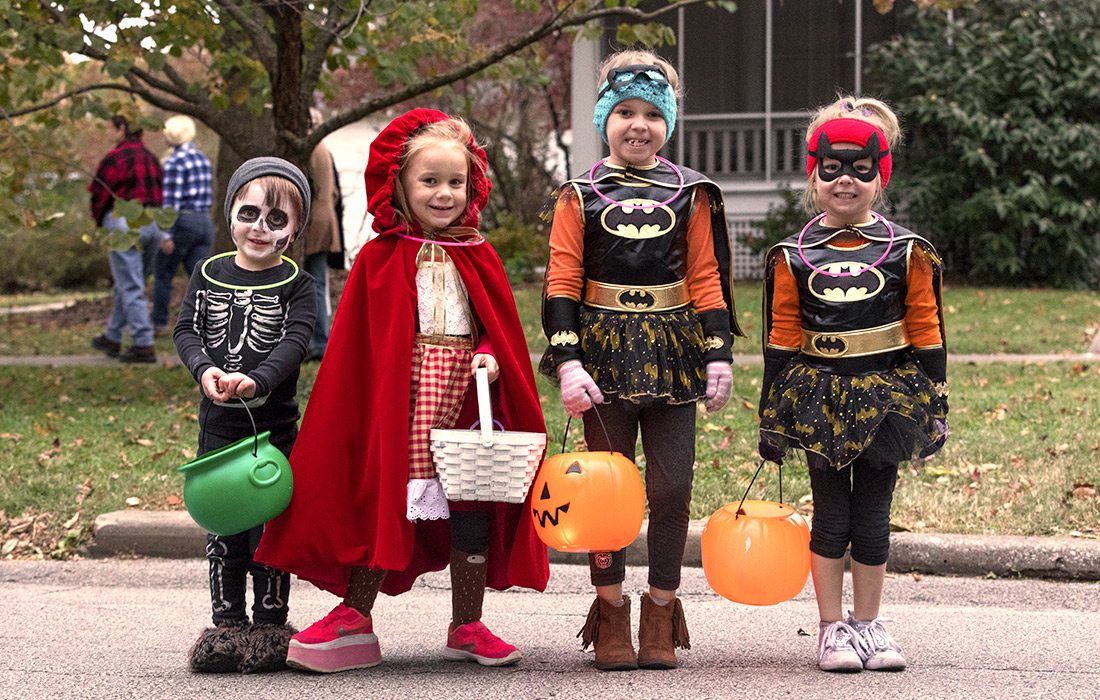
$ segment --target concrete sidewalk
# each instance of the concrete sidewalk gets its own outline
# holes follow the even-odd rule
[[[982,536],[944,534],[922,534],[900,532],[892,534],[889,567],[893,572],[915,572],[944,575],[1023,577],[1100,581],[1100,540],[1070,537]],[[130,555],[171,558],[194,558],[204,556],[205,533],[184,510],[163,512],[128,510],[103,514],[95,520],[92,556]],[[700,536],[706,523],[700,520],[691,522],[684,560],[686,566],[701,566]],[[638,537],[628,549],[628,565],[646,564],[646,523]],[[554,563],[587,563],[587,555],[561,553],[550,549],[550,561]]]

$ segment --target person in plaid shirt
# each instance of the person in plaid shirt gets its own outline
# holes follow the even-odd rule
[[[123,362],[136,363],[154,363],[153,332],[145,290],[145,271],[147,262],[151,261],[163,233],[152,223],[140,228],[140,247],[133,246],[126,250],[108,252],[113,282],[113,297],[112,310],[104,332],[91,340],[92,347]],[[113,215],[114,199],[140,201],[144,206],[162,206],[163,170],[156,158],[142,143],[142,130],[131,128],[126,118],[116,115],[111,120],[109,129],[117,145],[103,158],[89,187],[91,198],[91,213],[96,225],[113,230],[129,230],[129,225],[125,218]],[[123,334],[129,326],[133,345],[121,353]]]
[[[210,213],[213,197],[213,170],[209,158],[193,144],[196,129],[194,121],[186,115],[176,115],[166,120],[163,133],[174,152],[164,161],[164,188],[163,206],[178,209],[178,218],[161,243],[155,257],[155,277],[152,316],[154,335],[166,335],[173,280],[181,263],[189,277],[199,262],[210,255],[214,240],[214,228]]]

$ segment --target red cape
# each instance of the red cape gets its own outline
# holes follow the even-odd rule
[[[294,477],[294,493],[287,511],[267,524],[255,560],[291,573],[339,596],[346,595],[351,566],[366,566],[388,570],[382,591],[394,596],[410,589],[419,574],[447,567],[450,556],[449,520],[410,522],[405,518],[411,364],[416,319],[415,257],[421,243],[389,234],[370,241],[359,253],[344,289],[327,348],[290,459]],[[504,269],[495,251],[487,242],[474,246],[448,248],[501,369],[499,379],[491,385],[493,414],[507,430],[545,432],[530,356]],[[530,522],[530,493],[525,504],[485,503],[491,514],[487,585],[500,591],[514,585],[543,591],[549,576],[547,551]],[[470,390],[458,427],[470,425],[476,415],[476,393]]]

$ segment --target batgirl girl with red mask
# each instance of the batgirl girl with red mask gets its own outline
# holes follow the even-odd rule
[[[371,613],[379,591],[394,595],[408,591],[419,574],[451,566],[452,608],[442,656],[500,667],[520,661],[521,651],[493,634],[481,621],[485,586],[502,590],[515,585],[543,591],[549,576],[547,554],[522,504],[447,501],[429,453],[429,429],[471,425],[477,413],[467,388],[476,367],[488,369],[494,415],[508,430],[545,432],[529,352],[501,259],[476,228],[490,191],[486,157],[465,123],[436,110],[415,109],[394,119],[371,144],[365,181],[376,237],[362,248],[349,275],[293,454],[294,493],[288,509],[268,525],[255,557],[343,598],[326,617],[291,638],[287,664],[322,673],[378,665],[382,656]]]
[[[805,450],[815,506],[811,539],[811,569],[820,617],[818,665],[824,671],[901,670],[907,663],[879,615],[889,544],[889,514],[900,461],[937,452],[947,437],[946,351],[941,298],[941,262],[930,242],[873,212],[891,178],[891,149],[901,136],[897,118],[887,105],[875,99],[846,97],[816,111],[807,130],[807,204],[818,213],[803,230],[774,246],[766,255],[764,372],[760,405],[760,456],[780,464],[789,448]],[[844,617],[842,600],[845,553],[850,545],[853,609]]]

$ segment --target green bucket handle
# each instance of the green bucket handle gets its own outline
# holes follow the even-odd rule
[[[270,486],[278,481],[281,475],[281,467],[269,458],[264,460],[253,464],[249,471],[248,476],[249,480],[256,486],[261,488]],[[272,466],[274,469],[273,473],[267,477],[261,477],[258,472]]]

